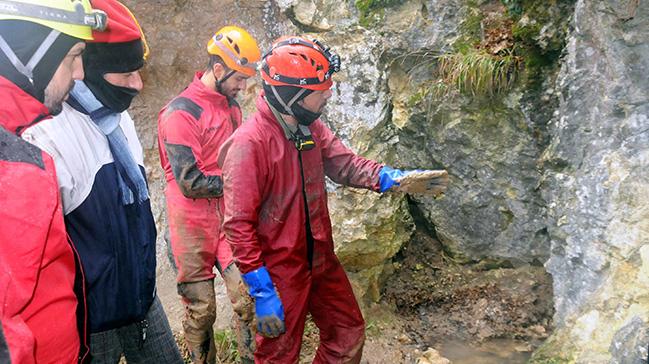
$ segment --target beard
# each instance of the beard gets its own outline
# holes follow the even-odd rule
[[[74,86],[74,80],[71,80],[67,87],[63,88],[58,88],[51,84],[45,89],[44,98],[44,105],[48,108],[50,115],[55,116],[61,113],[63,109],[63,104],[67,98],[68,94]]]
[[[222,91],[223,95],[224,95],[235,100],[238,95],[238,94],[241,90],[237,88],[228,88],[227,86],[223,87],[222,85]]]

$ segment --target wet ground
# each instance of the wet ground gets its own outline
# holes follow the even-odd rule
[[[506,261],[488,261],[460,264],[444,253],[441,244],[426,232],[418,230],[408,246],[401,251],[395,260],[395,271],[386,284],[381,302],[373,308],[374,312],[366,312],[366,317],[375,317],[377,321],[368,325],[368,347],[363,358],[369,363],[416,363],[426,350],[432,348],[455,364],[512,364],[525,363],[536,349],[550,333],[553,310],[551,278],[541,266],[526,265],[517,267]],[[435,361],[423,361],[420,363],[435,363]]]
[[[395,259],[395,272],[386,284],[381,303],[367,305],[364,315],[367,319],[367,337],[362,363],[403,363],[440,364],[450,362],[454,364],[521,364],[527,362],[533,352],[550,333],[553,310],[551,280],[542,267],[528,265],[516,267],[505,261],[488,261],[460,264],[444,253],[440,243],[424,231],[417,231],[412,241]],[[317,343],[317,328],[311,323],[307,327],[301,363],[310,363]],[[425,351],[433,349],[440,354],[434,359]]]

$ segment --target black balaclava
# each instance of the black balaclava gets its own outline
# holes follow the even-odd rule
[[[115,112],[122,112],[129,108],[133,99],[139,92],[132,88],[116,86],[106,81],[103,76],[107,73],[126,73],[135,71],[143,67],[144,63],[143,57],[144,53],[143,45],[141,39],[137,39],[132,41],[117,43],[88,43],[85,51],[83,55],[83,60],[85,75],[84,82],[100,102],[106,107]]]
[[[45,91],[56,71],[67,54],[75,44],[82,41],[61,32],[56,38],[40,61],[33,69],[33,77],[31,81],[27,76],[19,72],[4,52],[0,51],[0,74],[42,103],[44,102]],[[0,35],[5,41],[23,65],[27,64],[37,50],[52,31],[52,29],[32,22],[17,20],[1,20],[0,25]]]
[[[263,88],[265,92],[265,97],[272,106],[281,113],[293,116],[301,124],[307,126],[311,124],[321,116],[321,113],[312,112],[299,105],[298,100],[299,102],[314,91],[293,86],[271,86],[264,82],[263,84]],[[300,96],[290,105],[287,104],[302,90],[304,90]],[[288,111],[284,105],[289,106]],[[275,89],[276,93],[272,90]]]

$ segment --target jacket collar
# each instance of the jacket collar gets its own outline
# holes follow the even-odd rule
[[[279,125],[279,124],[268,103],[265,98],[265,91],[261,90],[256,101],[256,107],[258,111],[264,119],[272,121],[275,124]]]
[[[4,77],[0,76],[0,100],[2,100],[2,107],[0,107],[0,126],[12,133],[18,135],[26,128],[49,117],[49,111],[46,106]]]
[[[265,94],[263,90],[259,94],[256,101],[256,107],[262,119],[268,123],[274,126],[274,127],[282,132],[282,134],[286,134],[282,127],[270,108],[265,98]]]

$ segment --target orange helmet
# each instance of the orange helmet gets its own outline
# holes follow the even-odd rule
[[[257,66],[256,63],[261,59],[260,51],[254,38],[247,32],[243,29],[235,26],[226,26],[217,31],[213,37],[208,41],[207,50],[209,54],[220,56],[228,67],[233,70],[240,72],[249,76],[255,76]]]
[[[293,86],[313,90],[328,90],[332,85],[331,75],[340,70],[340,57],[316,40],[311,41],[300,37],[284,37],[277,40],[272,46],[270,51],[264,55],[261,68],[262,77],[266,83],[272,86]]]

